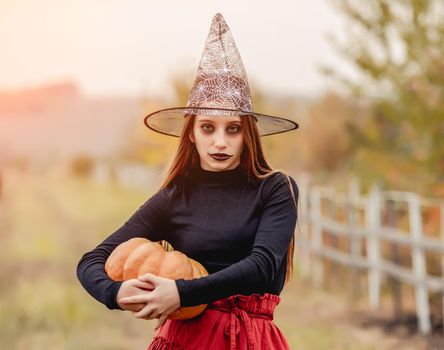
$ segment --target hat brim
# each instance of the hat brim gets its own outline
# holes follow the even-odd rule
[[[156,132],[175,137],[180,137],[186,116],[193,115],[224,116],[253,116],[256,120],[259,133],[259,136],[267,136],[286,132],[299,128],[298,124],[289,119],[252,112],[232,109],[228,109],[209,107],[177,107],[159,110],[149,114],[144,119],[144,124],[150,129]]]

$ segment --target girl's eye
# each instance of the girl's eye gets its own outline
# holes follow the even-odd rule
[[[206,132],[209,132],[211,130],[212,126],[213,125],[208,124],[204,124],[200,127]]]
[[[240,126],[236,125],[232,125],[234,126],[230,126],[229,129],[230,130],[232,130],[229,132],[236,133],[240,131]]]

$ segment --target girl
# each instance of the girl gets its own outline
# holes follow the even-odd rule
[[[145,124],[154,131],[180,138],[179,146],[165,180],[158,191],[151,197],[119,228],[94,249],[84,254],[77,266],[77,275],[84,288],[95,298],[109,308],[132,311],[135,317],[143,319],[158,319],[155,336],[147,349],[290,349],[286,339],[273,321],[273,313],[284,285],[292,273],[294,245],[294,232],[297,220],[298,187],[294,179],[280,171],[273,171],[266,162],[259,137],[296,129],[298,125],[290,120],[252,112],[250,92],[244,68],[228,27],[220,14],[215,14],[192,90],[186,107],[171,108],[155,112],[145,117]],[[113,281],[105,274],[104,263],[116,246],[134,237],[145,237],[152,241],[166,240],[177,250],[198,261],[208,270],[208,276],[190,280],[173,280],[148,274],[126,281]],[[190,320],[171,320],[166,318],[181,306],[191,306],[209,304],[202,314]],[[135,304],[142,305],[134,312]]]

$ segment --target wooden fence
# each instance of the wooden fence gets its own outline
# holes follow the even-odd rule
[[[339,193],[332,188],[310,185],[307,180],[298,181],[300,193],[300,204],[299,223],[301,230],[297,235],[295,257],[303,276],[310,276],[319,288],[324,282],[326,262],[334,262],[349,267],[352,273],[364,272],[367,276],[367,293],[370,307],[375,310],[380,306],[381,286],[386,280],[395,281],[395,300],[400,297],[400,284],[408,284],[414,287],[415,305],[419,330],[423,335],[431,332],[429,293],[437,293],[441,295],[444,315],[444,200],[425,198],[410,192],[381,191],[375,186],[365,195],[361,194],[357,180],[351,182],[347,191]],[[425,234],[424,212],[434,215],[427,217],[427,226],[434,232]],[[429,272],[432,264],[427,264],[428,255],[435,257],[434,272]],[[406,250],[408,255],[409,263],[405,264]],[[346,248],[339,246],[346,241]]]

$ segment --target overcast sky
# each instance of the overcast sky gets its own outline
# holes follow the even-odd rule
[[[175,74],[196,71],[213,16],[218,12],[222,13],[232,33],[244,63],[250,83],[281,93],[309,95],[322,93],[326,88],[326,81],[316,67],[322,63],[331,63],[346,70],[347,66],[334,53],[326,38],[327,31],[342,35],[344,28],[341,19],[329,0],[263,0],[257,1],[225,0],[221,1],[199,0],[166,0],[162,1],[134,0],[0,0],[0,90],[15,89],[71,79],[88,95],[122,94],[131,95],[153,94],[158,95],[168,94],[168,79]]]

